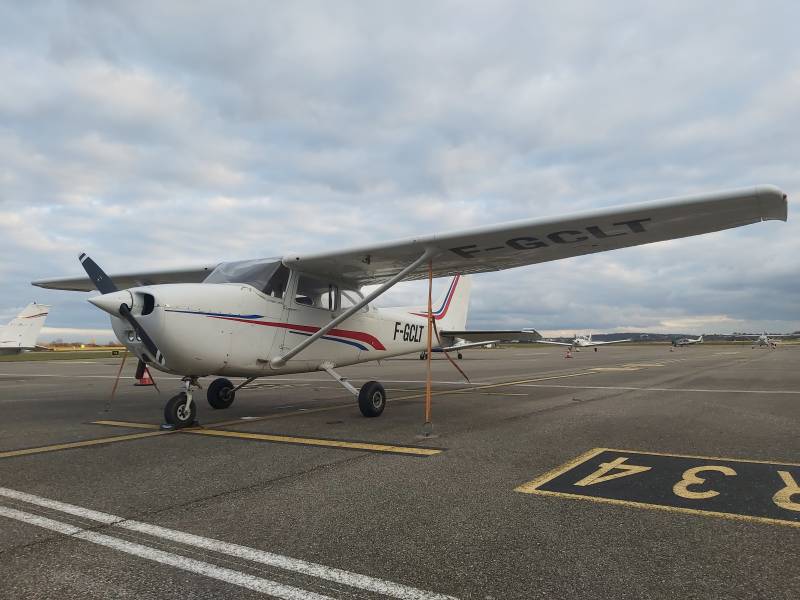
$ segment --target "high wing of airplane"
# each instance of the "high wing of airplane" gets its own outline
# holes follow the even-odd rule
[[[620,340],[600,341],[592,340],[592,334],[590,333],[584,336],[575,335],[572,341],[568,342],[555,341],[551,340],[533,340],[537,343],[556,345],[573,349],[588,347],[595,347],[605,345],[627,342],[633,341],[629,338]]]
[[[183,391],[169,400],[163,413],[167,422],[179,428],[194,423],[197,408],[192,396],[200,377],[221,375],[208,386],[207,397],[213,408],[228,408],[237,390],[259,377],[323,370],[356,396],[364,416],[379,416],[385,408],[386,394],[382,384],[370,380],[357,390],[335,371],[337,367],[432,349],[431,321],[445,333],[464,332],[468,294],[454,292],[446,315],[437,320],[429,297],[428,309],[418,314],[370,306],[373,301],[402,280],[429,279],[437,277],[493,271],[728,229],[767,220],[787,220],[787,196],[774,185],[632,204],[551,218],[531,219],[312,254],[288,254],[280,258],[247,260],[168,271],[136,271],[109,277],[89,256],[79,257],[87,276],[38,280],[33,284],[44,288],[101,292],[88,301],[111,315],[112,326],[119,340],[145,364],[183,377]],[[236,387],[224,376],[247,378]],[[362,286],[378,285],[366,294]]]
[[[773,348],[777,346],[777,340],[781,338],[796,337],[790,334],[768,334],[766,331],[761,334],[738,334],[737,337],[754,339],[753,345],[755,346]]]
[[[40,348],[42,348],[35,343],[49,313],[50,306],[39,304],[34,302],[25,307],[20,313],[5,326],[0,327],[0,354],[15,354]]]
[[[704,340],[704,335],[702,335],[697,338],[693,339],[694,338],[684,338],[673,340],[672,345],[678,347],[693,345],[698,344],[702,344]]]

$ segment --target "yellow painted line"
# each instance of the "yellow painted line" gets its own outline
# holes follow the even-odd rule
[[[763,523],[773,525],[779,525],[800,528],[800,522],[788,521],[770,518],[737,514],[661,505],[640,502],[585,496],[561,492],[533,490],[525,493],[540,495],[561,497],[615,505],[677,513],[690,514],[700,516],[712,516],[737,521]]]
[[[92,424],[122,427],[157,430],[161,427],[158,425],[147,423],[140,423],[123,421],[109,420],[99,420],[91,422]]]
[[[140,439],[173,433],[172,431],[149,431],[149,432],[102,438],[39,447],[0,452],[0,459],[71,449],[126,441]]]
[[[222,437],[311,446],[327,447],[387,453],[422,456],[432,456],[442,453],[443,449],[401,446],[362,442],[353,442],[312,438],[267,434],[230,431],[226,430],[190,428],[180,431],[185,433],[218,437]]]
[[[637,454],[684,458],[691,458],[749,463],[795,466],[800,467],[800,463],[771,460],[759,460],[736,458],[721,457],[715,456],[692,455],[658,452],[642,451],[628,450],[612,448],[601,448],[600,451],[606,451]]]
[[[637,367],[597,367],[590,370],[596,372],[615,372],[632,371],[636,371],[641,370]]]

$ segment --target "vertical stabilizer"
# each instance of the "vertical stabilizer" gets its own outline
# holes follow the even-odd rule
[[[36,347],[36,341],[49,313],[50,306],[35,303],[31,303],[25,308],[11,321],[0,329],[0,348],[23,349],[32,349]]]
[[[472,283],[470,276],[456,275],[450,282],[443,294],[432,303],[433,316],[438,330],[463,331],[466,327]],[[427,306],[423,307],[417,307],[408,311],[418,316],[427,317]]]

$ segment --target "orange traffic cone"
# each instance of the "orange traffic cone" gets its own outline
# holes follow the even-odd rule
[[[154,386],[155,384],[151,376],[147,367],[145,367],[143,371],[142,376],[136,381],[135,386]]]

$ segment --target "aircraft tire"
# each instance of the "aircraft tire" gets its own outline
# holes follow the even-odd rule
[[[190,426],[196,421],[196,403],[192,402],[189,411],[186,410],[186,402],[187,400],[185,392],[181,392],[168,401],[164,409],[164,416],[166,423],[172,425],[176,428],[181,428]]]
[[[463,358],[462,352],[461,354],[460,351],[457,355],[457,358],[460,360],[464,359]]]
[[[226,409],[230,407],[235,398],[235,393],[232,391],[234,387],[232,383],[227,379],[223,378],[217,378],[209,386],[207,392],[207,399],[210,406],[215,409]]]
[[[359,392],[358,401],[360,410],[363,416],[369,418],[381,416],[386,404],[386,393],[384,388],[378,381],[367,381],[361,388]]]
[[[426,353],[425,352],[421,352],[419,358],[421,360],[425,360],[426,357]]]

